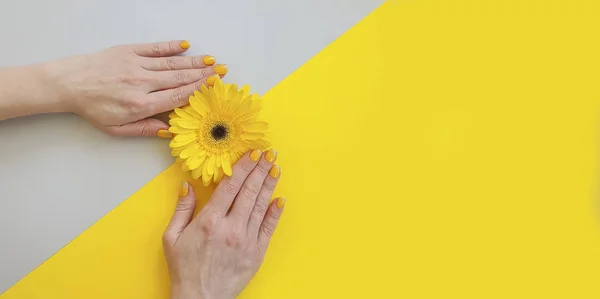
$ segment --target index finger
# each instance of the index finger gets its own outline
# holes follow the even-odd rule
[[[253,171],[256,166],[258,161],[262,155],[262,150],[256,149],[245,155],[232,167],[232,175],[224,178],[223,179],[216,189],[208,203],[206,204],[205,209],[210,209],[220,215],[225,215],[230,208],[234,200],[248,176]]]
[[[175,40],[171,41],[153,43],[134,45],[134,52],[138,55],[145,57],[162,57],[171,56],[182,53],[186,51],[190,48],[189,42],[184,40]]]

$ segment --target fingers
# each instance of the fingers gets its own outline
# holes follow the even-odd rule
[[[228,177],[226,176],[217,187],[211,198],[204,209],[211,209],[216,213],[223,216],[226,215],[232,204],[235,198],[239,192],[246,179],[256,166],[262,154],[261,150],[255,150],[243,156],[232,168],[232,175]]]
[[[182,40],[175,40],[171,41],[154,43],[134,45],[134,52],[138,55],[145,57],[162,57],[171,56],[185,52],[190,46],[189,42]]]
[[[151,115],[155,115],[163,112],[172,110],[175,108],[188,104],[189,96],[193,94],[195,90],[199,90],[201,85],[204,84],[210,86],[214,85],[219,76],[215,74],[211,76],[203,78],[198,81],[183,86],[154,92],[149,94],[148,102],[151,107],[149,110]]]
[[[163,235],[163,241],[168,245],[173,246],[177,240],[179,236],[192,220],[195,207],[196,204],[194,192],[187,182],[184,182],[181,187],[180,192],[180,196],[175,211],[169,224]]]
[[[167,138],[171,138],[172,134],[168,131],[169,125],[160,120],[152,118],[147,118],[135,122],[119,126],[109,126],[105,128],[105,131],[110,134],[116,136],[130,137],[137,136],[156,137]]]
[[[152,72],[151,76],[153,80],[153,87],[157,90],[163,90],[175,88],[194,83],[200,80],[208,77],[214,74],[214,70],[213,66],[208,68],[196,69],[192,69],[169,71],[164,71]]]
[[[154,71],[179,70],[186,69],[197,69],[204,68],[209,66],[213,66],[216,62],[215,57],[207,55],[205,56],[177,56],[162,58],[150,58],[144,61],[142,67],[147,70]]]
[[[264,155],[257,165],[248,176],[242,186],[234,202],[230,215],[234,220],[239,222],[246,226],[249,220],[250,215],[255,205],[256,201],[270,170],[271,169],[276,158],[276,152],[273,150],[269,150]]]
[[[271,204],[265,216],[259,231],[258,238],[258,245],[260,249],[264,254],[267,248],[281,216],[286,201],[285,198],[276,198]]]
[[[280,174],[281,173],[279,165],[273,165],[270,170],[259,193],[254,206],[250,215],[248,223],[248,234],[252,236],[257,236],[259,229],[267,211],[269,207],[269,203],[273,195],[274,190],[279,180]]]

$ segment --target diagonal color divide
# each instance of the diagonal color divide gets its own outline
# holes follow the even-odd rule
[[[313,0],[291,1],[269,0],[180,0],[167,2],[163,0],[91,0],[85,1],[55,0],[51,2],[32,0],[2,0],[0,11],[0,35],[7,46],[0,47],[0,67],[32,63],[66,56],[95,51],[119,44],[148,42],[175,39],[189,39],[192,45],[186,55],[213,54],[219,63],[228,63],[230,71],[224,81],[251,85],[253,90],[263,94],[270,89],[381,4],[384,0]],[[166,141],[155,138],[117,138],[106,135],[78,117],[71,115],[43,115],[0,122],[0,232],[0,293],[3,292],[164,170],[173,162]]]
[[[600,3],[589,1],[544,2],[540,1],[507,1],[492,4],[479,1],[400,1],[382,6],[265,95],[266,115],[270,117],[283,175],[277,194],[288,196],[286,209],[263,268],[241,298],[597,298],[600,292],[597,286],[600,254],[596,212],[598,111],[600,99],[600,46],[594,38],[599,24]],[[0,298],[166,298],[168,285],[159,239],[174,207],[181,175],[173,166],[165,171],[17,284]]]

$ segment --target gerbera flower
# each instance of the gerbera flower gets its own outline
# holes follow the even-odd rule
[[[261,99],[255,94],[249,95],[250,89],[247,85],[240,89],[234,84],[224,84],[221,80],[217,80],[212,88],[204,85],[189,98],[189,104],[181,108],[177,108],[170,114],[169,129],[174,135],[170,143],[173,156],[178,157],[184,171],[190,171],[194,179],[201,178],[205,186],[212,182],[218,183],[225,175],[232,176],[232,166],[245,153],[251,149],[267,150],[270,145],[266,138],[268,124],[260,119]]]

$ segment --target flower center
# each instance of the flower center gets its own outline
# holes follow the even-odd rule
[[[228,133],[228,129],[225,125],[221,124],[216,124],[211,130],[211,136],[214,140],[218,141],[226,138],[229,132]]]

